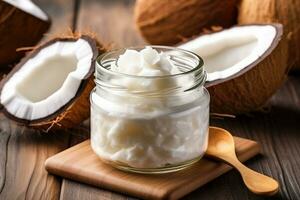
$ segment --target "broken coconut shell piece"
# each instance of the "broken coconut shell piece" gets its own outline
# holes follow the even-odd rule
[[[23,59],[0,83],[0,98],[1,108],[5,115],[21,124],[44,130],[73,127],[89,117],[89,95],[94,85],[93,79],[95,62],[98,55],[97,42],[92,38],[86,35],[75,38],[65,38],[53,39],[34,50]]]
[[[278,24],[267,24],[265,25],[254,25],[236,26],[232,28],[201,36],[182,44],[179,47],[193,52],[201,56],[205,62],[204,67],[207,72],[207,81],[206,86],[211,94],[211,111],[216,113],[239,114],[257,110],[263,106],[266,102],[282,84],[286,77],[288,69],[287,60],[287,46],[285,42],[280,42],[283,30],[282,25]]]
[[[0,43],[0,66],[4,67],[15,62],[19,59],[24,56],[24,51],[17,51],[18,48],[25,47],[30,47],[36,45],[38,41],[42,38],[43,34],[47,31],[50,25],[50,20],[47,14],[40,9],[39,7],[29,0],[2,0],[0,3],[0,36],[1,34]]]

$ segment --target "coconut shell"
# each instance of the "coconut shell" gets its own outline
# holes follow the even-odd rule
[[[38,41],[42,38],[43,34],[49,29],[51,23],[50,20],[43,20],[36,17],[4,1],[0,1],[0,48],[0,67],[4,67],[17,61],[24,56],[24,51],[17,51],[17,49],[23,47],[27,47],[36,45]]]
[[[137,0],[135,7],[135,19],[136,25],[144,38],[151,44],[168,45],[172,45],[182,41],[182,38],[188,38],[194,35],[198,35],[201,30],[209,29],[213,26],[229,27],[236,23],[236,4],[237,0]]]
[[[62,108],[58,113],[56,113],[48,118],[43,119],[35,122],[28,123],[28,126],[33,128],[42,130],[47,132],[56,130],[61,129],[66,129],[71,128],[77,126],[85,120],[89,118],[90,114],[90,103],[89,96],[90,98],[90,93],[95,86],[94,81],[93,75],[93,71],[92,74],[89,74],[90,78],[83,80],[79,90],[73,100]]]
[[[277,34],[270,48],[257,60],[238,73],[226,79],[222,79],[205,83],[211,97],[211,111],[214,113],[223,113],[236,115],[258,110],[263,107],[268,100],[280,87],[286,79],[288,71],[287,58],[287,43],[283,40],[281,40],[282,32],[282,25],[276,24],[272,24],[277,30]]]
[[[270,23],[274,22],[278,23],[282,23],[284,27],[284,35],[283,39],[288,41],[288,50],[289,58],[288,56],[289,65],[294,67],[300,69],[300,1],[298,0],[250,0],[242,0],[240,6],[239,11],[238,22],[239,24],[260,23]]]
[[[70,128],[78,125],[89,117],[90,113],[90,104],[89,97],[91,90],[95,87],[94,80],[94,66],[98,55],[104,52],[104,48],[93,36],[74,34],[75,35],[52,39],[36,48],[31,52],[24,57],[18,65],[14,67],[12,71],[1,81],[0,85],[1,91],[6,81],[26,63],[29,59],[33,57],[37,54],[44,48],[58,41],[75,41],[81,38],[88,42],[91,47],[94,54],[91,61],[91,67],[89,72],[81,82],[80,86],[76,94],[73,99],[62,107],[57,111],[51,115],[44,118],[39,119],[35,120],[26,120],[17,118],[9,113],[4,107],[5,106],[1,105],[1,111],[9,118],[17,122],[18,124],[42,130],[47,132],[51,130],[64,129]]]

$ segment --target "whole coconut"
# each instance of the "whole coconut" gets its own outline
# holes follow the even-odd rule
[[[209,29],[213,26],[229,27],[236,23],[237,11],[236,5],[238,0],[137,0],[135,7],[135,22],[143,37],[152,44],[158,44],[171,45],[182,41],[182,38],[187,38],[198,34],[205,29]]]
[[[260,23],[264,23],[277,22],[284,24],[284,39],[286,39],[288,43],[288,50],[289,58],[288,56],[289,66],[300,69],[300,0],[242,0],[239,9],[238,24]]]

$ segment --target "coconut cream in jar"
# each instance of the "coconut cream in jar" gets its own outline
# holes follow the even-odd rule
[[[145,46],[147,47],[123,49],[109,52],[103,55],[97,60],[95,78],[96,86],[90,96],[91,104],[91,145],[93,150],[101,159],[117,168],[138,173],[163,173],[180,170],[199,160],[206,151],[208,140],[209,106],[209,94],[203,86],[206,78],[206,74],[203,69],[203,62],[201,58],[192,52],[170,47],[160,46]]]

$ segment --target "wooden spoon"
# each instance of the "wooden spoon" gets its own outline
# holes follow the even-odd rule
[[[207,156],[221,160],[227,163],[238,170],[242,177],[245,184],[249,190],[256,194],[270,196],[276,194],[278,191],[279,186],[277,181],[269,177],[254,171],[248,168],[239,161],[236,156],[235,151],[234,141],[232,135],[227,131],[223,129],[215,127],[210,127],[209,132],[209,141],[208,148],[206,152]]]

